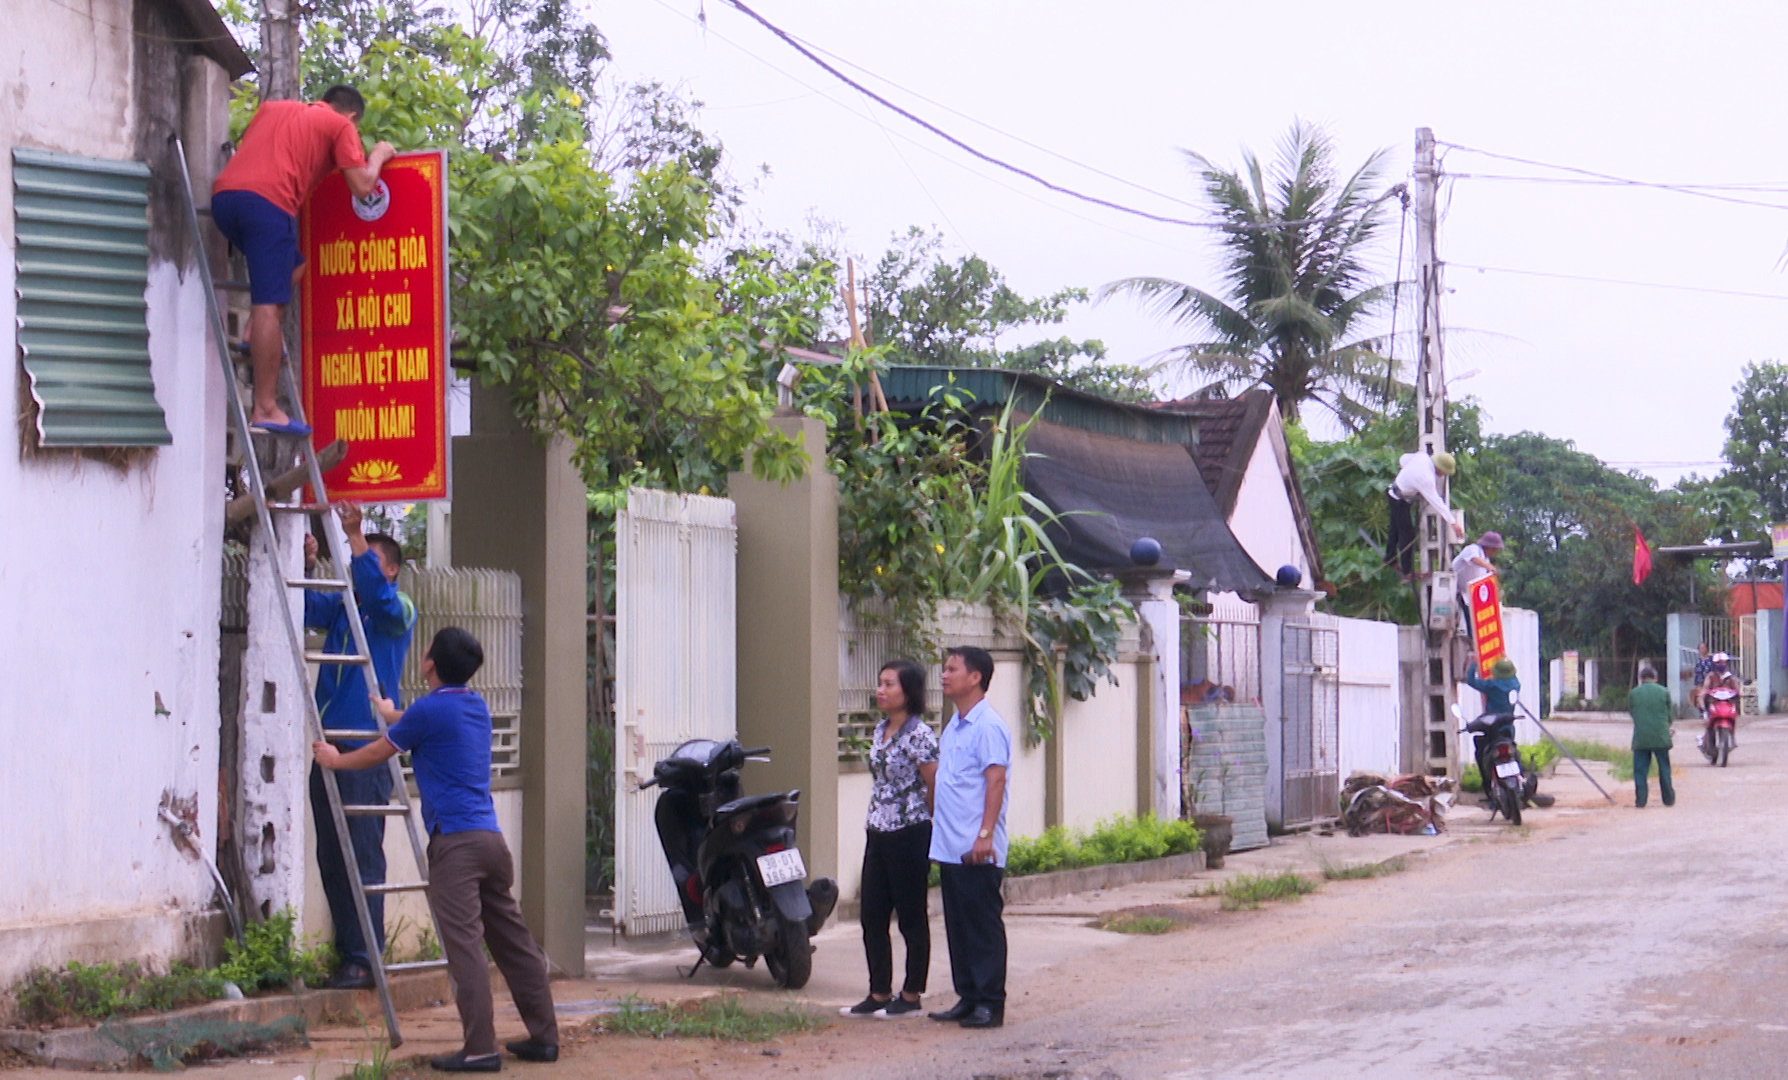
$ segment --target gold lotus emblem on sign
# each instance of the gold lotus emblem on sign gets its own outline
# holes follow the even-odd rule
[[[386,459],[372,459],[354,464],[350,471],[348,482],[358,484],[375,484],[392,482],[401,479],[401,473],[396,463]]]

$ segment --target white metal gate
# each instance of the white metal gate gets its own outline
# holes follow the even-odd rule
[[[683,741],[696,738],[729,739],[735,735],[735,612],[736,522],[732,501],[634,488],[617,523],[615,918],[621,933],[642,934],[669,931],[683,926],[683,915],[653,822],[658,790],[637,791],[638,784],[651,775],[652,766]]]
[[[1336,627],[1287,622],[1282,626],[1282,699],[1284,716],[1281,757],[1284,778],[1283,825],[1290,829],[1339,816],[1339,634]]]

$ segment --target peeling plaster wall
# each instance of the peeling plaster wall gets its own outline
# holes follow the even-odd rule
[[[0,740],[13,749],[0,763],[4,810],[0,854],[0,992],[37,965],[133,959],[156,964],[201,953],[214,936],[210,877],[201,860],[177,847],[157,810],[169,795],[198,828],[200,846],[209,856],[216,840],[218,789],[218,631],[223,498],[223,380],[210,355],[199,279],[162,256],[151,259],[147,296],[153,378],[174,444],[113,463],[98,456],[30,450],[16,418],[29,404],[18,359],[15,320],[12,185],[0,182],[0,478]],[[133,8],[129,0],[8,0],[6,33],[0,35],[0,152],[22,144],[106,159],[139,158],[138,110],[133,103]],[[175,68],[169,85],[190,84],[196,67]],[[207,93],[204,107],[223,108],[223,99]],[[208,86],[223,88],[222,74],[213,68]]]

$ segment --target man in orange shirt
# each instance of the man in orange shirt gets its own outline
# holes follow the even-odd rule
[[[380,171],[395,153],[389,142],[380,142],[366,155],[356,126],[366,110],[363,96],[350,86],[332,86],[319,102],[271,101],[261,104],[232,157],[213,185],[211,215],[221,234],[243,252],[248,262],[252,307],[248,334],[254,374],[254,402],[249,424],[257,431],[308,436],[309,427],[293,421],[280,407],[275,394],[283,347],[280,321],[303,261],[298,244],[296,214],[312,190],[335,169],[341,169],[352,195],[363,199],[377,191]]]

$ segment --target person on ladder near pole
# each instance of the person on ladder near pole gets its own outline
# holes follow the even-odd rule
[[[362,511],[354,504],[342,504],[338,510],[349,548],[351,580],[373,665],[379,678],[378,697],[398,700],[401,673],[417,617],[414,603],[395,586],[404,556],[398,542],[383,534],[362,535]],[[338,969],[329,984],[331,988],[373,989],[370,953],[359,922],[320,768],[313,765],[309,781],[319,874],[334,925]],[[378,730],[361,664],[327,664],[321,670],[316,691],[318,711],[324,730]],[[354,644],[342,593],[306,589],[304,596],[305,627],[326,631],[325,653],[353,653]],[[385,883],[384,816],[349,816],[347,823],[362,886]],[[352,805],[382,805],[390,802],[393,779],[389,767],[381,765],[336,773],[342,803]],[[371,893],[365,899],[377,939],[369,948],[384,949],[383,894]],[[316,538],[305,535],[306,575],[310,575],[316,556]],[[351,752],[366,743],[343,740],[339,748]]]
[[[396,154],[391,144],[381,141],[367,155],[356,127],[366,110],[363,95],[349,86],[331,86],[320,102],[266,101],[258,108],[233,155],[212,186],[211,215],[219,232],[244,255],[248,268],[252,307],[248,333],[254,377],[254,402],[249,421],[251,431],[292,436],[309,436],[309,427],[290,418],[277,401],[278,376],[284,350],[281,318],[304,263],[298,243],[297,214],[312,189],[339,167],[353,196],[363,199],[377,191],[380,170]]]
[[[1415,576],[1414,557],[1419,541],[1415,502],[1425,501],[1450,529],[1458,527],[1456,520],[1439,488],[1438,475],[1451,476],[1457,468],[1453,454],[1443,451],[1431,456],[1422,452],[1405,454],[1399,458],[1399,470],[1388,490],[1389,532],[1385,549],[1385,562],[1395,567],[1406,582]]]

